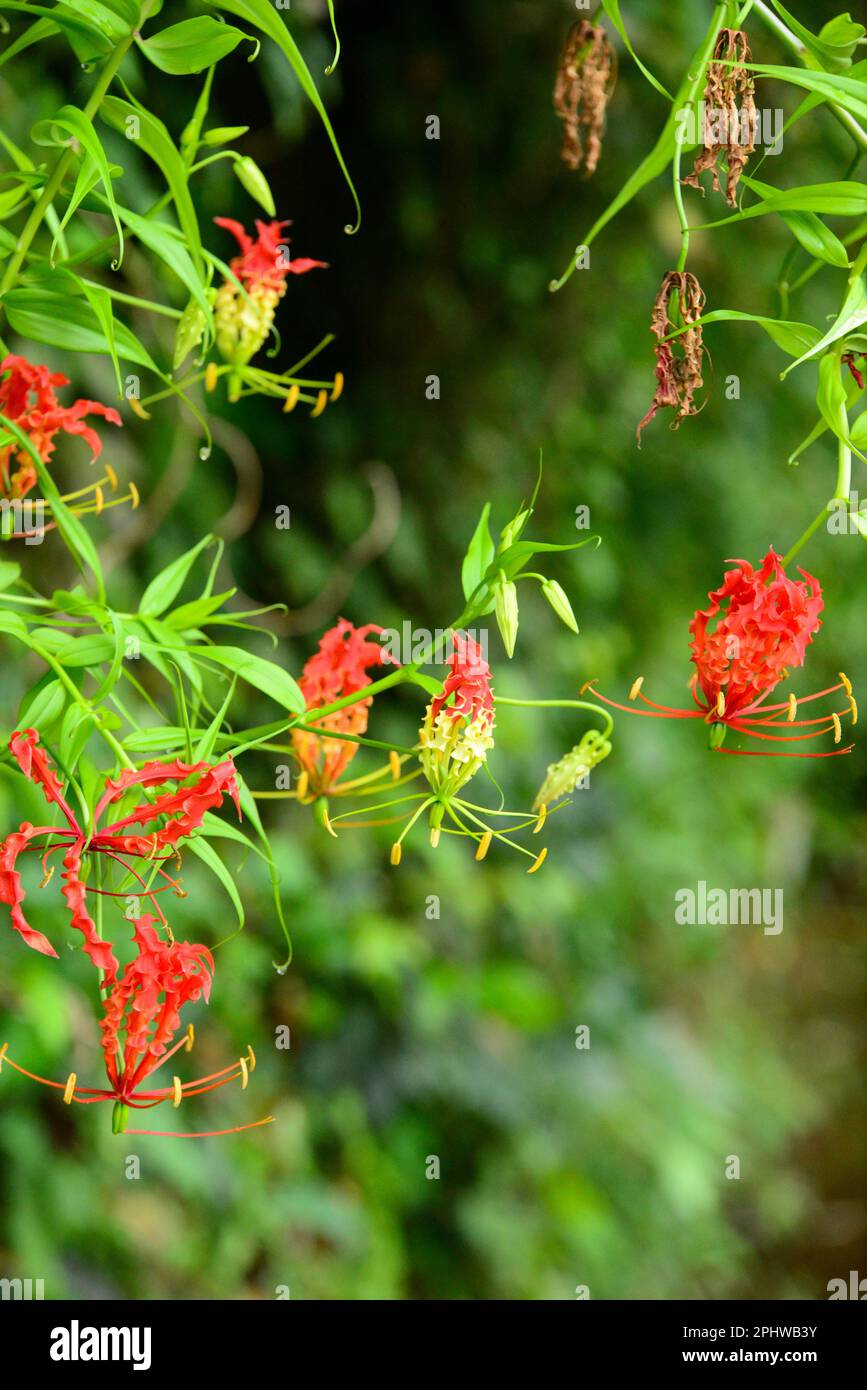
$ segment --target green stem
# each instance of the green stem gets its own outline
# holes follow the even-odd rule
[[[614,727],[613,719],[607,710],[593,703],[580,700],[560,699],[544,699],[540,700],[511,698],[500,696],[496,696],[496,705],[536,708],[575,708],[584,709],[598,714],[604,718],[606,722],[604,737],[608,738]]]

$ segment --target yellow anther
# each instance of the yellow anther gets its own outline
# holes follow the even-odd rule
[[[851,682],[844,672],[838,673],[847,695],[851,696],[852,692],[852,686]]]
[[[480,861],[485,858],[492,842],[493,834],[492,830],[487,830],[482,836],[478,845],[475,856],[476,861]]]
[[[430,843],[432,848],[436,848],[439,844],[441,833],[441,826],[434,826],[430,828]]]
[[[112,490],[115,490],[117,486],[117,475],[112,466],[106,463],[104,466],[108,482]]]
[[[251,1073],[255,1070],[256,1062],[256,1057],[251,1045],[248,1045],[247,1062]]]
[[[246,1058],[241,1058],[239,1058],[239,1065],[241,1069],[241,1088],[246,1090],[249,1078]]]
[[[128,403],[134,414],[143,420],[149,420],[151,417],[150,413],[146,410],[137,397],[131,395],[128,399]]]
[[[587,681],[580,687],[579,692],[579,696],[583,696],[587,690],[592,688],[595,682],[596,677],[592,679]]]
[[[134,482],[129,483],[130,496],[133,510],[137,509],[140,504],[140,496],[137,488]]]
[[[296,407],[300,394],[300,388],[297,384],[293,384],[290,388],[285,399],[283,409],[284,413],[290,413]]]
[[[788,699],[788,705],[787,722],[794,722],[797,714],[797,700],[794,693],[790,693]]]
[[[395,750],[390,750],[389,755],[389,764],[393,780],[397,781],[400,777],[401,765],[399,756]]]
[[[318,394],[316,403],[311,412],[311,418],[318,418],[323,412],[327,406],[329,393],[324,389],[320,389]]]
[[[841,742],[842,730],[840,718],[836,713],[832,713],[831,717],[834,729],[834,740],[835,744]]]
[[[72,1103],[74,1096],[77,1079],[76,1073],[72,1072],[68,1076],[63,1095],[63,1102],[68,1105]]]
[[[547,847],[544,847],[531,866],[527,871],[530,874],[537,872],[541,867],[545,860],[547,855]]]
[[[309,775],[306,769],[301,772],[296,783],[296,799],[303,800],[307,792],[309,781]]]
[[[338,371],[335,375],[330,397],[330,401],[333,403],[339,399],[342,393],[344,385],[344,378],[343,373]]]
[[[547,805],[543,803],[540,807],[537,821],[534,827],[533,833],[536,834],[540,833],[544,826],[547,818]]]
[[[183,1097],[182,1084],[179,1077],[175,1075],[172,1080],[173,1098],[173,1108],[179,1108]]]
[[[849,697],[850,712],[853,724],[857,724],[858,720],[858,708],[855,696],[850,694]]]
[[[43,877],[40,882],[39,887],[42,888],[48,885],[53,877],[56,868],[53,865],[46,868]]]
[[[212,361],[207,364],[204,380],[205,390],[211,392],[215,389],[219,376],[217,364]]]
[[[195,1041],[195,1034],[193,1024],[189,1024],[187,1028],[187,1035],[184,1045],[187,1052],[191,1052]]]
[[[390,864],[395,867],[399,866],[402,856],[402,847],[399,842],[395,842],[391,847],[390,854]]]
[[[333,838],[338,838],[337,832],[334,829],[328,814],[327,809],[323,808],[322,815],[324,827]]]
[[[634,703],[642,686],[644,678],[643,676],[639,676],[633,683],[629,692],[629,700]]]
[[[96,514],[99,515],[104,507],[104,495],[102,489],[99,485],[96,485],[95,490]]]
[[[2,1070],[2,1065],[8,1049],[8,1042],[4,1042],[0,1048],[0,1070]]]
[[[719,690],[716,700],[716,713],[721,719],[725,714],[725,696],[723,692]]]

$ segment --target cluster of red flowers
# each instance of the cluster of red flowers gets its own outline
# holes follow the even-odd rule
[[[47,464],[53,455],[56,435],[61,431],[82,437],[91,449],[93,461],[99,456],[102,447],[99,435],[85,422],[88,416],[100,416],[114,425],[122,425],[121,417],[116,410],[95,401],[80,399],[65,408],[57,399],[55,388],[69,385],[69,379],[61,373],[52,373],[47,366],[32,364],[22,357],[9,354],[0,363],[0,413],[13,422],[25,433],[42,461]],[[0,495],[7,498],[23,498],[31,491],[38,479],[32,458],[16,439],[0,447]]]
[[[9,1058],[4,1045],[0,1059],[39,1082],[63,1090],[66,1103],[115,1102],[115,1132],[125,1131],[128,1108],[149,1108],[170,1099],[175,1104],[240,1077],[244,1086],[255,1062],[253,1053],[212,1076],[182,1084],[176,1076],[171,1086],[142,1091],[142,1082],[182,1046],[192,1046],[192,1031],[171,1047],[183,1005],[209,995],[215,962],[205,946],[175,941],[159,903],[159,893],[180,888],[163,865],[178,856],[177,845],[201,826],[206,813],[230,796],[240,816],[239,791],[231,757],[220,763],[151,762],[108,780],[86,828],[80,824],[34,728],[14,733],[8,746],[25,776],[41,788],[48,803],[58,808],[67,824],[35,826],[26,821],[0,845],[0,901],[10,906],[12,924],[29,947],[54,958],[58,953],[45,935],[28,924],[21,909],[25,895],[17,862],[22,852],[40,852],[47,884],[53,872],[47,861],[57,850],[64,849],[63,893],[73,926],[84,935],[84,952],[100,973],[103,994],[102,1044],[110,1089],[79,1088],[73,1072],[65,1085],[34,1076]],[[114,898],[128,895],[86,885],[81,866],[89,855],[120,865],[139,885],[139,896],[147,899],[155,911],[133,919],[136,957],[122,971],[111,942],[101,937],[87,907],[88,891]],[[103,827],[100,818],[135,786],[147,791],[173,785],[173,789],[164,791]],[[134,865],[136,860],[163,882],[153,888]]]
[[[841,674],[839,683],[799,699],[792,693],[784,703],[766,704],[766,700],[793,667],[803,666],[807,649],[819,627],[823,603],[821,587],[814,577],[800,569],[801,580],[789,579],[780,556],[770,548],[758,569],[741,559],[733,562],[736,567],[726,572],[721,586],[709,593],[710,607],[696,611],[691,623],[692,657],[696,670],[689,684],[697,709],[682,710],[652,702],[641,692],[641,676],[632,684],[630,700],[641,700],[648,710],[631,709],[599,695],[606,704],[650,717],[704,720],[710,727],[711,745],[715,750],[742,754],[749,751],[722,747],[728,730],[766,741],[795,742],[831,734],[838,745],[842,736],[841,719],[848,716],[857,723],[857,706],[848,678]],[[816,718],[798,719],[798,706],[843,690],[846,706]],[[824,757],[851,751],[851,746],[818,753],[780,752],[778,756]],[[796,735],[779,731],[791,727],[807,730]]]

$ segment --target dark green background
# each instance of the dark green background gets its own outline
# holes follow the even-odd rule
[[[271,1298],[287,1284],[294,1298],[570,1298],[585,1283],[594,1298],[825,1298],[827,1280],[867,1266],[864,1184],[864,756],[797,762],[710,756],[701,727],[621,717],[612,755],[546,832],[549,861],[533,878],[503,850],[476,866],[467,844],[412,838],[399,872],[387,868],[388,832],[345,834],[335,843],[291,804],[269,807],[296,956],[286,976],[271,969],[281,947],[265,880],[252,861],[237,872],[250,917],[244,934],[219,951],[212,1007],[195,1009],[197,1071],[214,1071],[252,1042],[261,1063],[247,1093],[227,1088],[186,1114],[193,1127],[217,1128],[273,1112],[279,1123],[252,1135],[195,1143],[111,1137],[105,1109],[69,1109],[6,1068],[0,1079],[0,1275],[44,1278],[49,1297]],[[329,329],[339,335],[323,362],[346,373],[346,394],[317,421],[268,403],[216,404],[226,422],[211,460],[198,460],[198,439],[169,405],[110,440],[109,459],[151,499],[141,535],[125,511],[102,523],[116,606],[132,605],[146,580],[209,527],[229,529],[228,569],[250,597],[304,610],[371,517],[367,465],[380,460],[396,478],[402,506],[395,539],[309,627],[302,610],[281,650],[294,673],[338,612],[355,621],[440,627],[459,611],[459,560],[486,498],[502,526],[533,485],[540,447],[546,466],[533,533],[554,542],[575,539],[575,507],[585,503],[604,544],[550,564],[573,600],[582,635],[570,635],[530,586],[521,587],[522,629],[513,663],[490,634],[497,692],[567,698],[591,675],[616,699],[641,672],[654,699],[688,701],[688,622],[729,558],[787,549],[833,489],[834,449],[822,441],[793,469],[785,459],[815,420],[813,369],[777,380],[786,359],[750,325],[712,327],[706,408],[674,434],[660,416],[636,451],[633,432],[653,393],[650,304],[678,249],[669,179],[654,184],[594,244],[590,266],[554,297],[546,286],[656,136],[666,108],[623,55],[599,172],[589,184],[562,167],[549,89],[572,9],[567,3],[473,2],[338,6],[344,56],[324,89],[365,209],[361,234],[342,235],[352,209],[325,140],[282,59],[266,49],[252,69],[238,53],[220,65],[215,89],[219,123],[251,123],[243,148],[264,167],[293,226],[293,251],[329,260],[331,269],[292,282],[278,317],[286,366]],[[98,1082],[99,1061],[89,977],[78,951],[55,967],[0,933],[0,1004],[12,1055],[40,1073]],[[863,541],[819,532],[802,556],[825,588],[826,621],[791,688],[802,695],[864,670]],[[694,236],[691,262],[713,306],[776,314],[775,284],[789,240],[776,220]],[[564,713],[501,711],[491,766],[513,805],[528,805],[546,769],[587,727]],[[21,58],[0,77],[14,138],[90,82],[58,41]],[[785,931],[675,925],[674,893],[702,879],[716,886],[783,888]],[[665,83],[675,86],[711,12],[709,3],[623,5],[635,45]],[[851,143],[822,111],[798,125],[762,177],[783,185],[844,177]],[[229,903],[188,857],[175,932],[211,944],[232,930]],[[222,255],[228,243],[209,218],[256,211],[220,164],[194,184],[208,243]],[[179,134],[199,84],[142,71],[139,91]],[[324,7],[297,3],[289,15],[317,76],[331,57]],[[371,734],[411,741],[422,705],[400,695],[374,706]],[[842,271],[816,277],[791,315],[821,324],[843,297]],[[63,551],[51,540],[23,561],[43,590],[72,578]],[[0,823],[8,831],[37,808],[7,770],[0,780]],[[0,672],[6,729],[35,670],[7,661]],[[32,918],[69,940],[55,883],[42,895],[31,888]],[[113,384],[103,363],[80,362],[76,386],[110,401]],[[687,195],[693,222],[724,214],[722,200]],[[141,294],[161,290],[138,252],[127,267]],[[758,104],[795,109],[792,92],[766,85]],[[751,23],[755,56],[781,62],[783,54]],[[143,208],[159,190],[145,167],[134,171]],[[274,759],[261,758],[250,780],[271,786]],[[822,3],[803,16],[815,28],[837,8]],[[141,1155],[142,1179],[124,1178],[126,1154]],[[272,524],[276,505],[292,507],[288,534]],[[251,721],[274,713],[248,689]],[[290,1025],[291,1051],[274,1049],[275,1028]],[[577,1025],[591,1026],[591,1050],[575,1051]],[[441,400],[425,400],[425,378],[440,376]],[[425,1179],[426,1156],[440,1156],[440,1181]],[[740,1157],[740,1181],[725,1179],[726,1156]],[[740,400],[725,399],[724,380],[739,375]],[[439,116],[441,139],[425,139],[427,116]],[[425,917],[430,894],[440,895],[440,920]],[[167,22],[197,7],[165,5]]]

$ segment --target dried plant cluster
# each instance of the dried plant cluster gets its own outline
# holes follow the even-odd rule
[[[696,277],[688,271],[670,271],[664,277],[652,310],[650,330],[656,340],[654,350],[656,357],[655,375],[657,384],[651,406],[637,427],[636,435],[639,443],[643,429],[662,408],[670,407],[677,411],[671,427],[676,428],[684,417],[698,413],[694,398],[703,385],[702,366],[704,350],[700,320],[705,301],[705,295]],[[676,303],[680,325],[672,316],[672,301]],[[684,330],[675,338],[670,337],[679,327]]]
[[[585,175],[592,175],[597,166],[601,152],[606,110],[616,79],[616,64],[615,55],[604,29],[584,19],[575,23],[570,30],[559,62],[553,94],[554,108],[563,125],[562,159],[571,170],[579,170],[583,164]]]
[[[701,190],[700,176],[708,169],[712,170],[713,190],[720,192],[720,165],[724,155],[726,182],[725,197],[730,206],[736,206],[738,184],[744,168],[755,149],[759,121],[754,99],[754,82],[747,66],[752,61],[746,34],[738,30],[724,29],[720,32],[708,70],[702,108],[702,150],[697,154],[692,173],[682,180],[684,184]]]

